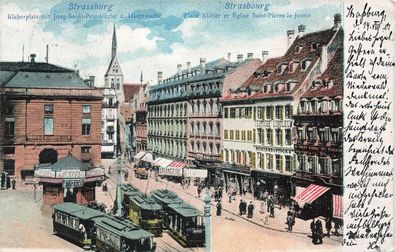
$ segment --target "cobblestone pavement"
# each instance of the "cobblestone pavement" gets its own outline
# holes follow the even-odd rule
[[[322,245],[312,245],[310,235],[310,220],[306,221],[297,218],[292,232],[288,232],[285,225],[287,210],[286,208],[276,209],[274,218],[269,218],[269,225],[265,226],[263,220],[263,214],[259,213],[260,207],[259,201],[253,199],[250,194],[243,196],[237,196],[230,204],[227,199],[223,198],[222,203],[223,210],[221,216],[216,216],[216,211],[215,204],[212,202],[212,241],[214,251],[278,251],[282,250],[303,251],[309,250],[314,251],[322,250],[329,251],[337,251],[341,249],[342,236],[337,236],[325,237]],[[124,183],[130,183],[139,188],[140,190],[149,192],[156,189],[168,189],[174,191],[187,202],[203,211],[204,202],[203,204],[204,192],[198,198],[196,187],[192,186],[183,188],[180,184],[160,179],[157,181],[152,178],[148,180],[140,180],[134,177],[132,168],[133,164],[127,164],[123,163],[123,169],[129,170],[129,177]],[[109,189],[109,193],[104,193],[98,188],[97,195],[97,200],[108,205],[112,205],[115,193],[115,172],[114,165],[112,165],[112,173],[108,181]],[[253,218],[248,218],[244,215],[240,216],[238,204],[241,198],[248,202],[252,201],[255,206]],[[193,251],[205,251],[201,249],[194,248]],[[179,251],[183,251],[183,248],[178,248],[176,244]]]

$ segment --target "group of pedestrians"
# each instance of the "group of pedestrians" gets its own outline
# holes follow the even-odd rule
[[[239,214],[242,215],[247,214],[247,218],[253,218],[254,205],[252,201],[248,202],[250,203],[248,205],[247,202],[242,199],[241,198],[239,205]]]

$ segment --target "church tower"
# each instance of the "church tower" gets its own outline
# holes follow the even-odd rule
[[[117,58],[117,43],[115,25],[114,25],[112,41],[111,58],[111,60],[107,70],[105,74],[105,88],[110,88],[115,90],[115,93],[117,97],[118,102],[120,103],[124,102],[123,80],[123,75],[119,62]]]

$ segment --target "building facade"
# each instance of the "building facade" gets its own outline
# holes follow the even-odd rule
[[[305,34],[305,26],[299,25],[297,35],[292,29],[287,32],[288,42],[290,46],[284,56],[266,60],[241,88],[232,90],[222,101],[224,108],[224,123],[228,127],[223,131],[224,141],[224,150],[223,161],[234,164],[235,174],[245,169],[244,176],[234,175],[238,186],[245,186],[245,190],[251,189],[257,197],[266,191],[277,196],[280,201],[287,202],[293,189],[289,179],[296,171],[298,164],[298,159],[294,149],[294,142],[296,135],[293,118],[296,113],[300,98],[312,85],[314,80],[327,70],[330,59],[334,56],[337,49],[342,46],[343,35],[338,14],[336,15],[332,29]],[[249,166],[251,178],[246,178],[250,175],[246,170],[245,165]],[[237,118],[242,119],[240,123],[236,122]],[[252,134],[251,139],[248,134]]]
[[[241,85],[260,64],[260,60],[254,58],[249,59],[243,62],[241,56],[239,62],[233,63],[223,58],[207,63],[204,58],[200,58],[200,65],[192,67],[188,61],[186,69],[182,70],[182,65],[178,65],[176,74],[162,81],[162,72],[159,72],[158,84],[150,88],[148,123],[148,146],[155,154],[179,160],[189,160],[190,164],[205,169],[214,168],[213,163],[221,163],[221,112],[220,99],[225,91],[233,87],[232,85]],[[212,173],[217,172],[213,169]]]
[[[35,55],[31,55],[31,62],[0,62],[1,77],[0,98],[0,131],[2,135],[0,139],[0,171],[4,171],[18,179],[33,175],[34,166],[44,163],[55,163],[57,159],[69,154],[72,154],[81,161],[97,165],[101,164],[101,115],[102,97],[100,91],[94,88],[94,83],[90,80],[85,82],[72,70],[46,63],[35,62]]]
[[[342,107],[343,85],[343,77],[342,73],[343,69],[343,48],[340,47],[330,61],[329,66],[326,70],[319,78],[315,80],[313,85],[302,97],[298,105],[297,114],[293,116],[294,121],[297,132],[297,140],[294,146],[296,154],[298,158],[298,166],[295,174],[292,178],[292,184],[295,191],[293,195],[300,199],[299,195],[311,185],[315,185],[318,188],[323,188],[323,196],[313,204],[309,214],[327,216],[341,220],[342,216],[343,172],[342,140],[343,134],[343,114]]]

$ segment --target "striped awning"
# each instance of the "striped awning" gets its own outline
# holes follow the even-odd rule
[[[185,163],[177,161],[174,161],[167,166],[169,167],[175,168],[179,168],[181,169],[185,167],[186,165]]]
[[[137,159],[141,159],[146,153],[147,152],[141,151],[135,155],[134,158]]]
[[[173,161],[168,159],[162,158],[161,159],[157,164],[161,167],[165,167],[169,166],[169,163],[170,165]]]
[[[294,198],[297,202],[301,202],[310,204],[317,199],[331,188],[328,187],[320,186],[319,185],[311,184],[303,191]]]
[[[163,159],[161,157],[157,157],[153,162],[154,165],[158,165],[158,163]]]
[[[342,196],[340,195],[334,195],[333,193],[333,216],[334,218],[338,218],[342,219],[343,215],[342,208]]]

